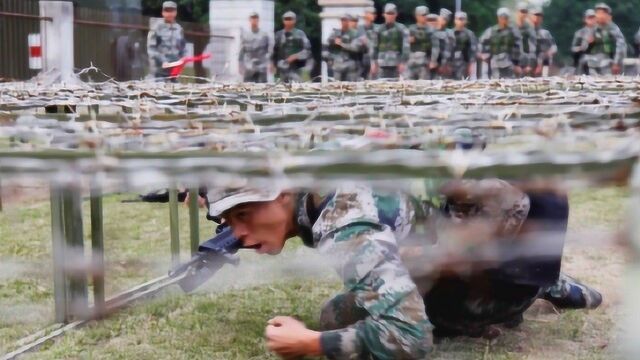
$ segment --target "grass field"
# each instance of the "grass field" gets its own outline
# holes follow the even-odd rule
[[[227,268],[199,294],[186,296],[173,289],[156,298],[69,334],[31,354],[27,358],[47,359],[273,359],[265,352],[262,334],[266,321],[276,315],[295,315],[312,327],[317,326],[317,316],[322,303],[341,288],[338,279],[331,271],[311,261],[314,252],[292,243],[280,258],[259,258],[253,254],[245,255],[241,268]],[[606,301],[600,309],[590,312],[579,311],[555,312],[542,302],[536,304],[526,315],[526,321],[519,329],[507,331],[496,340],[466,339],[449,340],[437,345],[433,357],[440,359],[608,359],[616,356],[616,320],[620,316],[621,284],[624,262],[624,248],[603,240],[623,227],[627,193],[625,189],[578,190],[571,194],[570,232],[563,266],[567,272],[602,290]],[[19,205],[11,204],[0,215],[0,354],[12,350],[16,341],[52,323],[53,315],[50,246],[50,215],[48,202],[33,202]],[[105,244],[108,270],[107,291],[111,294],[165,273],[169,266],[169,235],[168,208],[162,205],[140,204],[120,204],[128,195],[115,195],[105,198]],[[188,222],[186,209],[181,209],[183,254],[187,254]],[[205,222],[203,217],[201,232],[205,238],[214,228]]]

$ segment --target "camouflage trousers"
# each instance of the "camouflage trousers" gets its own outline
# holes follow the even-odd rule
[[[491,68],[491,78],[494,79],[510,79],[514,78],[514,73],[513,66],[508,66],[510,67],[503,67]]]
[[[407,74],[408,79],[413,80],[431,80],[431,72],[426,64],[409,64]]]
[[[279,70],[278,75],[279,73],[280,79],[281,81],[286,83],[295,82],[302,82],[302,70],[300,69],[289,69],[287,70]]]
[[[385,79],[398,79],[400,75],[397,66],[387,66],[383,67],[380,67],[379,71],[378,78]]]
[[[469,73],[469,67],[470,63],[465,61],[454,61],[452,69],[452,75],[455,80],[462,80],[466,79],[470,76]]]
[[[358,81],[360,73],[357,65],[354,61],[346,66],[335,66],[331,69],[332,71],[332,77],[337,81],[346,81],[353,82]]]
[[[612,59],[605,54],[596,54],[594,55],[585,55],[584,60],[589,70],[589,75],[612,75],[612,66],[613,62]]]
[[[266,83],[268,80],[267,72],[266,69],[265,70],[259,71],[248,71],[250,70],[245,71],[244,78],[244,82],[247,83]]]

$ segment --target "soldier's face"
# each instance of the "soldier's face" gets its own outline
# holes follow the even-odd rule
[[[508,26],[509,22],[509,18],[505,16],[499,16],[498,19],[498,25],[502,26],[500,27],[504,27]]]
[[[166,22],[171,22],[169,23],[175,22],[177,15],[177,10],[168,8],[169,9],[163,9],[162,14],[163,17]]]
[[[397,17],[397,13],[386,13],[384,14],[385,22],[387,23],[391,23],[395,22]]]
[[[532,19],[534,24],[534,25],[538,26],[542,24],[543,22],[543,16],[539,15],[534,15]]]
[[[605,25],[609,23],[611,19],[611,16],[607,11],[599,9],[597,10],[596,11],[596,19],[597,23],[601,25]]]
[[[364,16],[364,19],[369,22],[374,22],[376,18],[376,14],[371,12],[366,12]]]
[[[291,18],[287,18],[283,20],[283,22],[284,28],[289,30],[294,28],[296,21]]]
[[[260,254],[278,255],[281,252],[287,239],[292,236],[291,232],[293,228],[293,219],[292,194],[281,194],[276,200],[268,202],[252,203],[240,205],[230,210],[223,214],[223,218],[227,224],[229,224],[235,237],[242,242],[243,246],[254,248]]]
[[[595,16],[585,17],[585,22],[586,26],[591,27],[595,26],[596,22],[596,18]]]
[[[523,21],[527,19],[528,15],[528,11],[518,11],[517,15],[518,19],[518,21],[522,22]]]
[[[350,28],[350,23],[348,19],[342,19],[341,22],[341,27],[344,32]]]
[[[252,28],[258,28],[259,24],[259,18],[257,17],[251,17],[250,20],[250,24]]]
[[[456,28],[462,28],[466,26],[467,22],[466,20],[458,18],[455,19],[455,24]]]
[[[427,24],[427,16],[425,15],[416,15],[416,23],[422,25]]]

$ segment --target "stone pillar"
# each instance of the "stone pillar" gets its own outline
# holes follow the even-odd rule
[[[366,8],[374,5],[373,0],[318,0],[318,4],[324,8],[320,15],[322,23],[322,40],[323,45],[331,34],[333,30],[340,27],[340,20],[341,16],[347,13],[361,17],[364,13]],[[327,78],[327,67],[325,62],[323,60],[322,67],[322,78],[325,82]]]
[[[70,82],[74,77],[74,10],[73,3],[69,1],[40,1],[39,6],[40,17],[50,17],[53,21],[41,21],[41,26],[43,70],[44,72],[55,70],[59,71],[59,81]]]
[[[234,40],[218,38],[212,38],[208,51],[214,56],[207,64],[211,75],[217,80],[224,81],[240,81],[239,66],[240,38],[243,31],[249,31],[249,15],[255,11],[260,15],[260,28],[273,36],[275,28],[274,18],[275,14],[274,0],[210,0],[210,24],[212,34],[233,36]]]

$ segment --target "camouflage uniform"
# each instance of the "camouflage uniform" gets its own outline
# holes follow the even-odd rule
[[[426,315],[423,301],[399,255],[397,238],[407,235],[410,225],[407,221],[413,217],[411,206],[399,197],[386,197],[377,195],[368,187],[356,186],[337,189],[334,193],[323,198],[310,194],[304,194],[298,203],[297,220],[304,242],[337,260],[337,270],[344,280],[344,291],[326,303],[321,314],[321,342],[324,355],[331,359],[368,359],[372,358],[419,359],[425,358],[431,346],[431,328]],[[385,225],[382,218],[388,214],[395,216],[391,221],[394,226]]]
[[[474,62],[477,53],[478,41],[475,35],[471,30],[465,28],[461,30],[455,30],[454,32],[456,40],[453,53],[453,76],[455,80],[460,80],[468,78],[470,74],[468,72],[470,64]]]
[[[518,29],[522,37],[522,52],[521,57],[519,63],[522,68],[529,67],[534,70],[537,65],[537,49],[538,43],[536,31],[534,27],[529,23],[525,21]]]
[[[536,28],[537,44],[536,52],[537,64],[539,66],[551,66],[552,64],[554,55],[557,53],[557,46],[555,40],[549,31],[545,29],[540,28]]]
[[[266,83],[269,63],[273,55],[273,41],[270,35],[266,31],[255,31],[243,32],[241,40],[241,48],[239,58],[240,63],[244,69],[244,82]]]
[[[410,43],[410,53],[407,65],[410,80],[425,80],[431,78],[430,69],[430,64],[437,65],[440,54],[440,43],[438,38],[436,37],[435,32],[431,27],[414,24],[409,27]]]
[[[170,69],[163,69],[162,65],[166,63],[176,62],[183,58],[186,54],[185,49],[186,41],[185,41],[183,28],[178,23],[168,23],[164,21],[160,21],[148,32],[147,48],[148,56],[150,60],[150,68],[155,77],[162,78],[170,76]]]
[[[592,28],[586,26],[576,31],[573,38],[571,47],[571,51],[574,57],[574,65],[576,69],[576,75],[589,74],[588,68],[585,61],[585,53],[588,49],[589,45],[588,41],[589,35],[593,33],[593,28]]]
[[[640,57],[640,28],[636,33],[634,37],[635,55],[638,57]]]
[[[410,51],[409,40],[409,31],[405,26],[396,22],[390,25],[386,24],[380,25],[377,30],[376,35],[377,40],[373,51],[372,58],[377,64],[379,68],[379,78],[399,78],[398,66],[408,61]]]
[[[364,79],[369,79],[371,71],[372,56],[373,50],[377,41],[376,35],[378,26],[375,24],[371,24],[370,26],[363,24],[358,27],[358,35],[360,38],[362,44],[361,49],[362,53],[360,66],[361,72],[360,76]]]
[[[608,75],[612,73],[612,65],[617,64],[622,67],[623,61],[626,56],[627,51],[626,46],[626,42],[624,36],[617,25],[612,22],[605,26],[597,26],[589,31],[588,38],[594,38],[593,43],[589,44],[585,56],[585,61],[589,69],[589,73],[592,75],[598,74],[603,75]]]
[[[520,33],[516,28],[509,26],[503,29],[496,25],[486,30],[481,37],[480,41],[482,49],[482,53],[490,55],[490,67],[493,79],[504,78],[514,78],[514,66],[519,66],[519,62],[522,50],[522,39]]]
[[[311,45],[306,35],[302,30],[295,28],[290,32],[283,29],[275,33],[274,60],[278,74],[283,82],[299,82],[302,80],[301,75],[301,71],[307,64],[311,56]],[[287,58],[292,55],[297,55],[298,60],[289,65]]]
[[[328,60],[328,64],[335,80],[340,81],[357,81],[360,75],[357,60],[362,48],[358,34],[355,30],[342,31],[341,29],[335,29],[331,36],[328,38],[323,57]],[[336,45],[335,40],[339,38],[342,42],[342,45]]]
[[[445,29],[436,30],[436,36],[439,41],[440,49],[440,55],[438,61],[438,70],[441,75],[437,76],[442,79],[442,73],[449,70],[451,63],[453,53],[456,42],[455,34],[452,29],[444,28]]]

